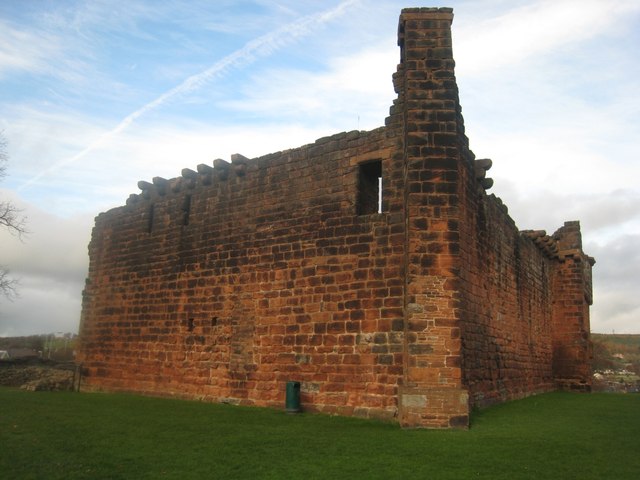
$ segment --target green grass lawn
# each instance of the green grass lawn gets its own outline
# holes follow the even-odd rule
[[[361,478],[402,479],[640,479],[640,395],[551,393],[493,407],[474,414],[470,431],[401,430],[396,425],[358,419],[305,414],[290,416],[280,411],[124,395],[28,392],[0,387],[0,477],[8,479],[190,479],[194,478],[307,479]]]

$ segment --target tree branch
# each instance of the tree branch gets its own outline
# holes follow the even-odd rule
[[[19,237],[27,233],[26,226],[26,219],[20,215],[21,210],[16,207],[12,203],[4,201],[0,201],[0,227],[3,227],[7,228],[9,232],[18,236]]]
[[[19,282],[9,276],[9,271],[4,268],[5,267],[0,266],[0,295],[6,298],[11,301],[18,297],[17,287]]]
[[[12,202],[8,201],[0,200],[0,228],[4,227],[12,234],[16,235],[21,239],[27,232],[25,225],[26,221],[25,217],[21,215],[21,210],[16,207]],[[9,271],[4,267],[0,265],[0,297],[5,297],[10,300],[17,297],[17,291],[18,281],[9,276]],[[2,131],[0,131],[0,180],[6,176],[6,164],[8,160],[7,151],[7,144]]]

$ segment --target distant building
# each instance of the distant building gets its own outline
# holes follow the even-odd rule
[[[10,359],[22,359],[37,358],[40,356],[38,352],[32,349],[26,348],[12,348],[7,350]]]

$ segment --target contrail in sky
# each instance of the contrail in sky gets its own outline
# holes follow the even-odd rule
[[[207,69],[186,79],[182,83],[171,89],[127,116],[113,129],[103,134],[95,141],[75,155],[57,162],[25,182],[17,190],[22,190],[36,183],[43,177],[63,167],[73,164],[94,150],[105,145],[114,137],[126,129],[140,117],[152,110],[161,106],[172,98],[192,92],[217,76],[221,76],[232,68],[248,65],[260,57],[268,56],[284,46],[299,38],[309,34],[312,30],[321,26],[344,14],[348,8],[359,2],[359,0],[346,0],[335,7],[325,11],[303,17],[293,22],[250,41],[241,48],[223,58]]]

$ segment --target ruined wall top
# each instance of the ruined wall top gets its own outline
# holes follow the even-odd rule
[[[411,7],[409,8],[405,8],[401,10],[401,18],[406,18],[412,16],[424,16],[430,18],[436,19],[440,18],[453,18],[453,8],[447,7]]]

